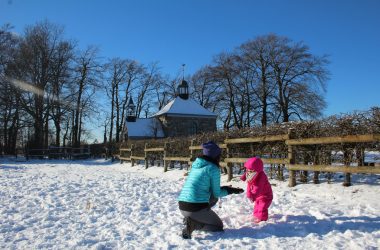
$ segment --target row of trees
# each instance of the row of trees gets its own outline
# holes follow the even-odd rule
[[[76,53],[74,51],[75,46],[74,42],[63,39],[63,28],[44,22],[34,26],[26,27],[24,36],[14,35],[10,30],[11,26],[6,26],[1,31],[1,40],[2,46],[1,53],[6,55],[1,62],[2,67],[1,74],[1,113],[2,135],[5,152],[14,150],[18,140],[17,135],[21,134],[26,137],[30,147],[45,148],[50,144],[65,145],[69,139],[73,145],[79,145],[83,132],[83,123],[86,110],[90,109],[97,84],[97,74],[99,66],[95,61],[96,51],[92,48]],[[55,136],[52,140],[53,129]]]
[[[20,143],[27,143],[29,148],[46,148],[50,145],[78,147],[82,143],[90,138],[89,123],[103,128],[105,142],[119,142],[124,123],[128,98],[132,98],[136,106],[136,117],[148,117],[156,112],[175,96],[175,91],[179,81],[178,77],[172,78],[162,73],[157,63],[143,64],[131,59],[116,58],[102,59],[98,48],[90,46],[84,49],[79,49],[76,42],[65,38],[63,27],[45,21],[25,28],[24,34],[15,36],[10,25],[3,26],[0,30],[0,141],[4,153],[13,153]],[[219,115],[219,122],[224,129],[249,127],[258,124],[265,125],[296,119],[316,118],[321,115],[325,104],[323,93],[328,75],[326,57],[313,56],[305,44],[293,42],[287,38],[274,35],[267,35],[244,43],[232,52],[217,54],[211,64],[203,67],[192,75],[186,77],[189,83],[191,96],[202,105]]]
[[[280,37],[273,34],[259,37],[243,44],[230,53],[221,53],[215,57],[212,64],[204,67],[193,75],[191,82],[195,91],[194,96],[205,106],[219,114],[223,124],[223,128],[227,130],[233,127],[240,128],[250,127],[255,124],[266,126],[273,123],[286,122],[292,120],[314,119],[321,116],[323,110],[326,106],[324,95],[329,74],[327,67],[328,63],[327,56],[318,57],[311,54],[308,47],[301,42],[296,44],[286,37]]]

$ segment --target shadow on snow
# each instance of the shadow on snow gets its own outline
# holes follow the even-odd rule
[[[344,233],[348,230],[357,230],[362,232],[371,233],[380,230],[380,217],[372,218],[367,216],[351,217],[333,217],[330,219],[326,219],[318,220],[315,216],[299,215],[300,216],[288,215],[286,222],[269,223],[263,226],[258,225],[250,227],[244,227],[237,229],[226,229],[225,233],[216,235],[211,234],[205,236],[204,240],[209,240],[217,238],[221,238],[240,239],[244,237],[258,239],[268,238],[273,236],[278,237],[304,237],[310,234],[316,234],[322,236],[335,231],[336,232]]]

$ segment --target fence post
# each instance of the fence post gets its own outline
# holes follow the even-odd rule
[[[270,179],[274,179],[273,178],[274,167],[273,169],[274,164],[270,164],[270,165],[269,175]],[[270,158],[274,158],[273,157],[272,151],[269,155]]]
[[[348,150],[345,146],[344,148],[344,165],[346,166],[350,166],[351,160],[351,158]],[[351,186],[351,175],[350,173],[346,173],[345,175],[345,179],[343,185],[344,186],[346,187]]]
[[[294,170],[290,170],[289,173],[289,182],[288,186],[291,187],[297,186],[296,185],[296,173]],[[293,148],[291,145],[288,145],[288,157],[289,165],[291,165],[295,163]],[[289,129],[288,132],[288,139],[292,139],[293,137],[293,132],[295,132],[291,129]]]
[[[325,154],[326,159],[324,160],[324,164],[326,165],[330,165],[332,164],[332,160],[331,151],[329,151],[326,153]],[[331,181],[333,174],[332,172],[328,172],[327,174],[327,178],[328,184],[331,184]]]
[[[119,153],[120,157],[119,155],[120,161],[121,165],[123,162],[124,161],[120,158],[124,157],[122,148],[120,146],[119,151]]]
[[[190,154],[190,162],[188,162],[187,172],[188,170],[189,172],[189,168],[190,170],[192,166],[192,162],[195,160],[194,149],[193,151],[192,147],[195,146],[195,139],[191,139],[191,144],[190,142],[191,147]]]
[[[194,150],[192,148],[194,145],[195,139],[191,139],[190,148],[191,148],[190,151],[190,161],[193,161],[194,159]]]
[[[299,178],[300,178],[300,182],[305,183],[307,183],[308,179],[308,171],[304,170],[302,170],[298,173],[300,173]],[[308,151],[307,151],[305,152],[304,153],[304,163],[305,165],[309,165],[309,163],[311,159],[310,154],[312,153]]]
[[[163,155],[164,159],[164,172],[167,172],[169,161],[166,160],[167,155],[167,151],[168,147],[167,146],[167,142],[165,142],[164,145],[164,157]]]
[[[283,168],[284,170],[285,165],[283,164],[278,164],[277,169],[278,169],[277,172],[278,180],[283,181],[284,179]]]
[[[320,156],[321,158],[319,148],[318,146],[315,146],[314,152],[315,151],[313,162],[314,165],[318,165],[320,162]],[[314,184],[318,184],[320,183],[319,178],[319,173],[321,172],[317,171],[314,171],[313,182]]]
[[[233,167],[232,163],[228,162],[227,164],[227,168],[228,180],[226,181],[231,181],[233,177],[233,172],[232,174]],[[230,149],[228,144],[226,144],[226,157],[227,159],[230,158],[231,154],[230,156]]]
[[[133,152],[134,144],[131,144],[131,152],[130,150],[131,154],[130,152],[131,165],[133,168],[134,164],[134,159],[132,158],[133,154]]]
[[[147,151],[144,150],[144,157],[145,165],[145,169],[147,169],[149,164],[148,162],[148,158]],[[148,149],[147,148],[148,143],[145,143],[145,145],[144,149]]]
[[[358,166],[363,166],[365,165],[364,161],[364,157],[365,151],[363,146],[358,146],[360,147],[356,147],[356,155]]]

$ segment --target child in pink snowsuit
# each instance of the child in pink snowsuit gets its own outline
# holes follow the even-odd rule
[[[253,214],[255,223],[259,223],[261,221],[266,221],[268,218],[268,209],[271,204],[273,197],[272,189],[267,177],[263,169],[263,163],[261,159],[257,157],[254,157],[247,160],[244,165],[246,169],[245,173],[241,176],[241,180],[247,181],[247,187],[246,194],[248,198],[253,202],[255,202]]]

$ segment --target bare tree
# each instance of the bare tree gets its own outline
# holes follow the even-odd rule
[[[249,97],[248,104],[258,103],[258,107],[248,107],[261,111],[261,125],[265,127],[268,123],[268,114],[270,110],[270,106],[274,104],[271,100],[273,97],[274,88],[273,79],[273,72],[271,65],[270,55],[272,55],[273,45],[272,41],[273,35],[260,37],[242,44],[237,51],[239,60],[241,67],[246,69],[249,73],[247,74],[252,77],[252,81],[250,81],[250,97],[252,94],[252,98]]]
[[[111,142],[115,137],[115,142],[119,142],[123,128],[126,115],[126,108],[127,102],[130,98],[134,99],[132,93],[137,93],[135,101],[136,105],[136,116],[140,117],[143,110],[146,114],[147,117],[150,112],[150,105],[152,93],[155,86],[162,80],[157,63],[153,63],[147,66],[141,64],[133,60],[116,58],[110,60],[105,66],[107,79],[106,86],[107,94],[110,99],[110,107],[109,134],[108,141]]]
[[[21,111],[18,105],[20,93],[8,80],[7,75],[7,71],[9,71],[9,66],[13,63],[19,42],[19,38],[13,35],[11,31],[11,25],[7,24],[0,28],[0,153],[4,152],[7,154],[14,154],[15,152],[18,130],[19,132]]]
[[[107,73],[107,85],[106,87],[107,91],[107,95],[109,96],[111,105],[109,127],[110,127],[108,141],[112,143],[115,133],[115,141],[118,142],[120,141],[120,135],[123,128],[125,117],[127,101],[134,89],[138,87],[143,71],[143,66],[136,61],[128,59],[115,58],[110,60],[110,62],[106,65]]]
[[[70,95],[69,93],[65,93],[65,89],[69,83],[72,72],[71,73],[70,65],[74,58],[73,51],[74,47],[73,43],[66,41],[59,43],[57,50],[56,57],[53,63],[52,69],[51,90],[49,95],[49,99],[51,103],[51,115],[55,128],[55,145],[59,146],[61,142],[61,125],[65,116],[71,108],[71,106],[68,102]]]
[[[289,38],[275,36],[273,40],[275,48],[271,56],[271,65],[273,69],[277,91],[276,99],[278,107],[283,122],[289,121],[292,115],[296,115],[300,119],[306,117],[315,118],[321,115],[326,105],[322,94],[326,91],[326,81],[328,80],[329,72],[326,68],[328,63],[327,56],[318,57],[311,54],[308,47],[301,42],[293,43]],[[311,107],[310,103],[316,106]]]
[[[157,119],[152,119],[150,124],[149,125],[149,129],[153,138],[157,139],[160,133],[161,124],[159,120]]]
[[[213,74],[213,70],[211,66],[205,66],[196,72],[190,79],[189,84],[192,90],[191,93],[192,97],[199,102],[199,104],[213,112],[217,112],[217,107],[218,107],[223,93],[220,91],[222,86],[219,82],[215,81]]]
[[[12,85],[3,80],[0,84],[1,95],[0,96],[0,126],[1,124],[0,131],[1,131],[0,138],[1,136],[0,146],[1,152],[5,152],[7,154],[14,154],[15,152],[17,140],[17,135],[21,127],[21,121],[22,111],[19,104],[20,96],[20,92]]]
[[[128,62],[127,60],[123,60],[119,58],[112,59],[105,65],[105,69],[107,73],[106,82],[106,91],[111,103],[110,117],[109,121],[110,125],[110,133],[109,138],[111,143],[113,132],[115,115],[116,117],[116,129],[118,126],[119,121],[121,114],[121,110],[122,106],[121,104],[126,97],[120,97],[120,89],[122,84],[125,83],[127,71],[126,72]],[[120,140],[119,139],[118,133],[116,133],[116,141]]]
[[[318,118],[326,105],[323,95],[329,73],[326,68],[328,61],[326,56],[319,57],[311,54],[308,47],[301,43],[293,43],[290,39],[272,34],[258,37],[243,44],[231,53],[222,53],[216,56],[212,65],[193,75],[194,80],[193,84],[196,96],[203,102],[205,92],[210,91],[208,99],[213,95],[214,86],[221,86],[221,91],[217,93],[222,97],[218,101],[218,113],[222,120],[224,129],[249,127],[260,121],[261,127],[273,122],[286,122],[292,119],[300,120],[308,118]],[[214,82],[218,83],[216,85],[208,84]]]
[[[161,78],[154,83],[153,90],[155,97],[156,103],[156,111],[160,110],[167,104],[169,100],[175,97],[176,93],[176,87],[179,83],[175,80],[170,80],[170,77],[168,75],[162,76],[161,77]]]
[[[32,117],[33,123],[34,135],[32,139],[31,145],[35,147],[47,147],[48,123],[50,108],[50,103],[48,103],[46,97],[49,90],[49,85],[53,80],[53,67],[57,58],[58,49],[64,41],[62,35],[64,30],[59,26],[45,21],[32,26],[28,26],[25,30],[25,35],[20,44],[14,65],[13,66],[11,77],[17,79],[18,83],[18,87],[28,90],[24,92],[20,100],[20,104],[25,111]]]
[[[150,107],[150,102],[152,102],[152,97],[154,93],[155,86],[156,86],[162,82],[162,77],[160,73],[159,68],[157,63],[153,63],[143,68],[142,74],[140,79],[140,83],[136,90],[137,91],[136,114],[137,117],[141,117],[141,113],[144,109],[145,113],[145,117],[147,117],[150,111],[151,105]]]
[[[242,92],[239,84],[239,80],[238,76],[239,72],[239,68],[237,67],[236,58],[233,54],[221,53],[214,58],[213,76],[216,82],[220,83],[223,89],[224,95],[221,101],[225,103],[220,103],[224,108],[224,112],[220,113],[223,117],[223,126],[226,131],[233,127],[238,128],[243,128],[242,119],[243,106],[239,104],[241,104],[243,96],[244,91]]]
[[[92,103],[91,100],[99,84],[100,75],[102,71],[100,64],[97,57],[98,49],[95,47],[90,46],[77,57],[75,70],[76,76],[74,79],[73,85],[75,92],[75,99],[72,128],[72,144],[76,147],[80,145],[83,119],[85,109],[88,105]]]

